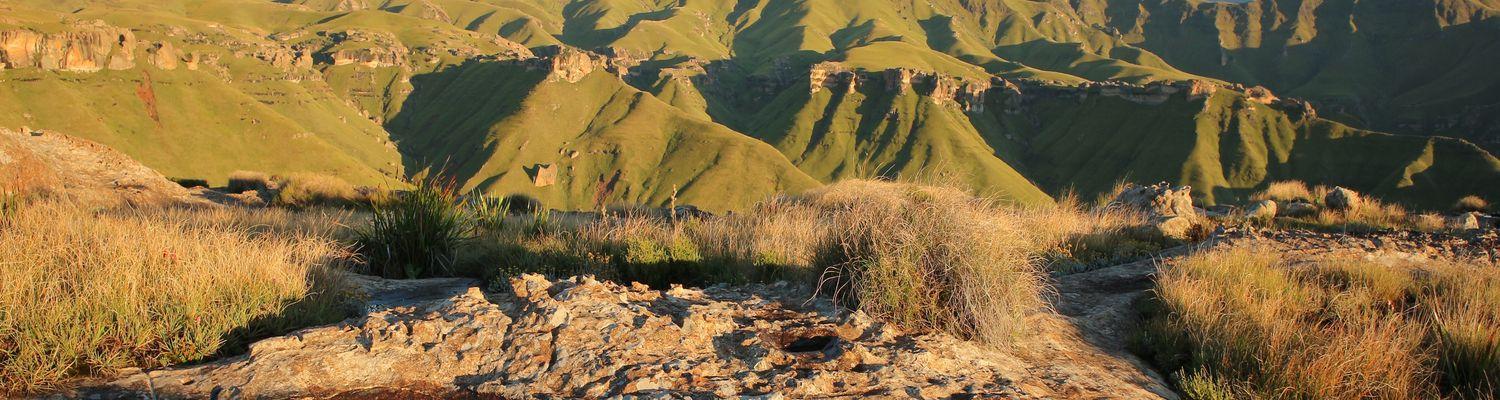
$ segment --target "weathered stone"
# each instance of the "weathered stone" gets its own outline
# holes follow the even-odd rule
[[[1174,217],[1178,216],[1194,218],[1197,214],[1192,203],[1191,188],[1187,186],[1174,187],[1167,183],[1163,182],[1155,185],[1145,186],[1129,185],[1111,201],[1110,207],[1122,207],[1140,212],[1152,217]]]
[[[1340,186],[1335,188],[1326,195],[1324,199],[1324,205],[1332,210],[1343,211],[1348,211],[1359,207],[1361,199],[1358,193],[1352,190]]]
[[[1460,230],[1477,230],[1482,228],[1480,214],[1476,212],[1467,212],[1452,216],[1447,219],[1446,224],[1449,229]]]
[[[1247,218],[1259,220],[1268,220],[1272,219],[1277,215],[1278,207],[1277,203],[1272,200],[1263,200],[1253,204],[1247,209],[1246,216]]]
[[[1292,217],[1294,218],[1311,216],[1317,214],[1319,208],[1315,205],[1307,202],[1298,201],[1287,204],[1278,210],[1280,216]]]
[[[135,36],[130,30],[111,26],[99,21],[76,24],[59,33],[47,34],[29,30],[18,30],[0,31],[0,69],[34,68],[48,70],[82,72],[92,72],[105,69],[122,70],[134,67],[134,53],[137,46]]]
[[[558,166],[555,164],[537,164],[532,175],[533,184],[537,187],[545,187],[550,186],[556,183],[558,176]]]
[[[1204,223],[1197,210],[1192,204],[1191,188],[1187,186],[1174,187],[1164,182],[1156,185],[1146,186],[1129,185],[1110,202],[1109,207],[1123,208],[1141,213],[1147,217],[1149,225],[1142,227],[1152,234],[1171,240],[1183,241],[1193,239],[1192,232]]]
[[[709,392],[718,397],[763,396],[797,398],[862,397],[909,397],[918,390],[926,398],[1051,398],[1074,397],[1174,398],[1157,377],[1142,374],[1128,362],[1100,354],[1057,354],[1062,349],[1096,349],[1074,338],[1078,330],[1066,321],[1038,319],[1057,332],[1048,337],[1071,341],[1036,346],[1051,354],[1024,357],[942,334],[906,332],[860,313],[841,311],[826,300],[808,301],[807,289],[785,284],[656,291],[638,283],[627,286],[581,277],[552,281],[537,275],[522,275],[500,293],[486,293],[464,279],[401,281],[351,276],[365,294],[369,314],[330,326],[306,329],[251,345],[249,355],[180,369],[133,374],[101,388],[83,389],[76,395],[104,394],[114,398],[140,392],[168,398],[211,398],[217,393],[235,393],[240,398],[371,396],[415,387],[435,397],[525,398],[698,397]]]

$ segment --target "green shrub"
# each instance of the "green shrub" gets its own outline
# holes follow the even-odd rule
[[[361,249],[367,257],[373,272],[383,277],[399,279],[414,279],[442,275],[452,275],[457,250],[468,240],[473,237],[475,225],[470,215],[457,204],[452,188],[431,180],[416,182],[414,189],[373,207],[370,224],[358,230],[356,236]]]

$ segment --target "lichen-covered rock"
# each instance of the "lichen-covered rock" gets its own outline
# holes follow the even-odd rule
[[[1187,186],[1174,187],[1165,182],[1154,185],[1146,186],[1129,185],[1109,203],[1109,207],[1128,209],[1146,215],[1149,224],[1143,228],[1150,234],[1162,237],[1170,240],[1183,241],[1192,239],[1192,232],[1202,225],[1203,221],[1192,203],[1191,188]]]
[[[1341,211],[1348,211],[1359,207],[1361,199],[1358,193],[1352,190],[1339,186],[1330,191],[1324,198],[1324,205],[1332,210]]]
[[[843,312],[825,300],[808,301],[806,289],[784,284],[656,291],[639,284],[625,286],[582,277],[553,281],[534,274],[513,279],[504,293],[485,293],[465,279],[402,281],[355,277],[367,294],[369,314],[330,326],[307,329],[254,344],[246,356],[181,369],[137,373],[101,387],[82,389],[76,395],[150,393],[161,398],[209,398],[231,392],[237,398],[368,396],[419,390],[435,398],[453,395],[505,398],[598,398],[622,396],[723,397],[749,396],[897,398],[1047,398],[1074,397],[1173,398],[1159,379],[1076,339],[1076,334],[1047,334],[1069,342],[1038,346],[1037,357],[1022,356],[937,333],[907,332],[857,313]],[[1048,325],[1062,329],[1070,324],[1055,320]]]
[[[1155,185],[1144,186],[1132,185],[1128,186],[1111,201],[1110,207],[1122,207],[1140,212],[1152,217],[1174,217],[1178,216],[1192,218],[1196,216],[1196,211],[1192,203],[1191,188],[1187,186],[1174,187],[1167,183],[1163,182]]]

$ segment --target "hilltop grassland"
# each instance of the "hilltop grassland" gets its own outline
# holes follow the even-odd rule
[[[1372,258],[1356,254],[1295,256],[1278,249],[1240,247],[1206,252],[1163,265],[1156,279],[1156,295],[1141,343],[1162,367],[1176,374],[1179,387],[1189,398],[1386,399],[1436,398],[1485,399],[1500,395],[1500,284],[1500,267],[1485,262],[1420,261]]]
[[[353,295],[341,282],[346,271],[368,271],[400,278],[423,276],[475,276],[498,285],[521,273],[538,272],[557,277],[591,275],[620,282],[643,282],[653,286],[792,281],[875,316],[916,330],[939,330],[997,345],[1010,343],[1036,314],[1045,312],[1050,270],[1144,255],[1152,248],[1127,233],[1138,218],[1114,211],[1084,211],[1078,206],[1027,208],[999,204],[949,188],[877,181],[848,181],[802,195],[768,200],[752,211],[719,217],[672,216],[637,208],[598,215],[555,213],[542,209],[524,210],[521,200],[458,202],[448,186],[418,183],[411,192],[379,201],[371,210],[355,213],[301,205],[296,209],[205,206],[198,208],[138,203],[97,208],[55,197],[27,197],[6,203],[0,230],[0,263],[12,266],[1,270],[0,365],[8,391],[26,392],[51,388],[79,375],[108,375],[124,367],[155,368],[239,353],[252,340],[343,318]]]
[[[1048,275],[1150,254],[1164,245],[1133,230],[1142,220],[1132,213],[1116,210],[1086,211],[1074,201],[1063,205],[1030,208],[997,203],[952,188],[876,181],[846,181],[799,195],[764,201],[752,210],[721,217],[672,216],[626,208],[599,217],[544,213],[513,217],[478,234],[456,257],[458,268],[499,282],[501,277],[538,272],[551,276],[592,275],[623,282],[642,282],[652,285],[766,282],[784,280],[808,284],[850,306],[910,327],[941,330],[1001,345],[1019,330],[1027,316],[1043,310]]]

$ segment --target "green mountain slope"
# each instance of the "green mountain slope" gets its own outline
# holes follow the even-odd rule
[[[1500,199],[1500,166],[1484,148],[1496,125],[1495,23],[1494,0],[1255,0],[1242,5],[1194,0],[786,0],[116,0],[19,0],[0,3],[0,126],[46,128],[79,135],[117,148],[170,175],[218,180],[233,169],[327,172],[371,185],[443,170],[466,187],[496,194],[528,193],[558,208],[586,209],[621,202],[663,205],[672,199],[716,210],[740,209],[775,192],[794,191],[849,177],[940,179],[1011,201],[1042,205],[1068,190],[1091,196],[1122,180],[1190,183],[1206,202],[1232,202],[1276,179],[1347,185],[1392,200],[1437,209],[1468,193]]]

